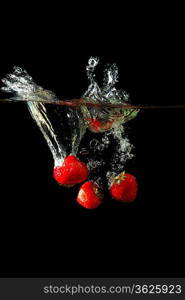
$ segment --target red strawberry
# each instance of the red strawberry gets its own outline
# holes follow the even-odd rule
[[[112,128],[112,125],[113,121],[103,122],[95,118],[87,118],[88,124],[90,131],[97,133],[99,132],[103,132],[108,130]]]
[[[100,191],[100,190],[99,186],[95,183],[91,181],[88,181],[83,184],[80,189],[77,198],[77,202],[84,207],[88,209],[92,209],[96,208],[102,203],[103,199],[103,195]]]
[[[125,202],[131,202],[135,200],[137,196],[138,184],[136,179],[135,176],[132,175],[128,173],[123,172],[114,178],[110,188],[110,192],[113,198],[120,201]]]
[[[65,158],[63,163],[62,166],[56,166],[54,169],[54,177],[57,182],[62,185],[64,185],[68,187],[72,186],[78,183],[80,183],[86,180],[88,176],[89,172],[87,167],[85,163],[81,162],[77,157],[73,155],[70,155]]]

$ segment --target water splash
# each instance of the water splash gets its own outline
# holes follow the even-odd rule
[[[118,81],[118,68],[116,64],[111,64],[113,65],[108,64],[104,71],[103,84],[102,88],[100,87],[99,86],[95,79],[95,74],[96,68],[99,62],[99,58],[95,57],[91,57],[88,62],[88,65],[86,66],[87,76],[89,80],[90,83],[87,90],[84,94],[83,97],[85,98],[89,98],[93,100],[95,100],[101,103],[104,102],[114,104],[123,104],[129,100],[129,94],[125,92],[127,91],[121,90],[117,90],[115,86],[115,85]]]
[[[108,65],[104,71],[103,84],[101,88],[96,81],[95,72],[96,68],[99,62],[99,58],[95,57],[90,57],[86,69],[89,85],[82,97],[87,103],[102,104],[123,104],[119,108],[91,106],[82,103],[78,109],[74,107],[51,106],[43,102],[57,103],[59,100],[53,92],[45,89],[35,83],[30,75],[24,70],[18,67],[14,67],[14,72],[2,80],[5,86],[2,89],[3,91],[13,93],[14,95],[13,99],[18,102],[20,100],[26,101],[29,110],[32,117],[40,129],[50,149],[53,156],[55,166],[61,165],[66,155],[72,154],[75,155],[83,153],[87,150],[88,155],[91,156],[92,152],[97,153],[102,153],[110,147],[112,138],[118,142],[114,152],[110,165],[111,170],[107,172],[107,177],[108,181],[114,175],[121,170],[122,171],[127,161],[133,157],[132,151],[133,147],[126,136],[123,124],[132,119],[138,114],[139,109],[133,108],[124,110],[124,106],[129,104],[129,95],[126,91],[115,88],[118,81],[118,68],[116,64]],[[85,151],[80,152],[80,145],[87,128],[92,132],[99,135],[91,140]],[[94,159],[88,158],[88,166],[93,171],[103,166],[106,160],[94,157]],[[100,181],[100,176],[96,177],[96,181]]]
[[[126,123],[128,121],[136,117],[140,109],[124,109],[124,106],[129,104],[129,94],[122,89],[118,90],[115,86],[118,81],[118,68],[116,64],[108,65],[104,71],[103,85],[101,88],[98,84],[95,79],[95,71],[100,59],[96,57],[91,57],[88,62],[86,69],[88,78],[90,83],[88,88],[82,96],[88,101],[93,102],[97,104],[122,104],[123,106],[122,108],[116,108],[106,107],[102,108],[94,107],[90,108],[86,106],[82,107],[82,111],[87,122],[89,126],[90,130],[94,131],[91,125],[94,120],[98,120],[101,125],[101,132],[109,130],[113,127],[116,127],[120,124]]]
[[[56,96],[52,91],[46,90],[39,86],[34,82],[32,76],[28,75],[27,71],[19,67],[14,66],[16,67],[13,68],[13,73],[7,75],[6,78],[2,79],[2,83],[3,82],[5,86],[1,88],[4,91],[9,93],[13,93],[15,97],[13,99],[18,101],[22,99],[24,99],[27,101],[32,101],[41,102],[44,100],[54,102],[58,100]]]
[[[58,99],[52,91],[46,90],[40,86],[35,83],[30,75],[28,75],[27,71],[22,69],[18,67],[14,67],[14,71],[12,74],[8,74],[6,78],[1,81],[6,85],[1,90],[14,94],[14,100],[19,101],[26,99],[26,103],[28,107],[30,113],[32,117],[40,129],[48,145],[53,156],[54,162],[54,166],[61,165],[68,152],[67,149],[70,149],[71,154],[77,154],[80,142],[85,132],[86,128],[85,122],[81,116],[81,112],[67,108],[67,114],[64,107],[53,108],[46,104],[44,104],[43,100],[50,102],[58,101]],[[71,139],[71,143],[69,148],[68,138],[64,138],[65,134],[65,129],[63,124],[64,114],[66,113],[68,122]],[[54,114],[54,117],[49,117],[51,113]],[[63,142],[65,139],[66,147]],[[50,118],[53,119],[51,123]]]

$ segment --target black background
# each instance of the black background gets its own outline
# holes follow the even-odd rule
[[[2,276],[132,276],[185,276],[184,259],[183,231],[184,225],[184,123],[185,109],[142,110],[136,119],[129,122],[126,130],[135,146],[135,157],[127,169],[138,177],[139,185],[139,195],[134,203],[127,205],[115,202],[107,195],[105,203],[99,209],[88,211],[78,206],[74,201],[79,187],[70,190],[59,187],[52,177],[53,160],[44,139],[31,118],[24,103],[0,103],[0,163],[1,167],[0,204],[1,248],[0,263]],[[38,11],[36,7],[28,8],[18,15],[12,9],[12,13],[2,25],[0,67],[1,78],[11,71],[14,65],[24,67],[33,77],[38,84],[53,91],[61,98],[80,97],[88,85],[85,72],[85,66],[89,57],[94,55],[100,57],[99,80],[104,64],[116,62],[120,73],[119,86],[129,92],[132,103],[160,105],[183,104],[182,82],[183,58],[182,20],[180,14],[180,8],[168,7],[134,7],[122,9],[109,7],[102,10],[94,4],[84,12],[75,11],[76,7],[54,11],[50,6],[47,14],[44,8]]]

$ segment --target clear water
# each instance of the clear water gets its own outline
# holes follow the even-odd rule
[[[116,140],[116,147],[111,159],[110,169],[107,173],[107,179],[109,183],[111,178],[124,170],[126,161],[133,157],[133,146],[126,135],[125,130],[124,123],[135,117],[139,111],[138,109],[124,109],[124,105],[129,104],[129,95],[123,90],[117,90],[115,86],[118,81],[118,69],[116,64],[108,65],[104,72],[103,86],[101,88],[96,81],[95,74],[96,67],[99,63],[99,59],[95,57],[91,57],[88,62],[86,69],[89,85],[82,97],[87,102],[97,104],[123,104],[122,108],[117,108],[93,106],[93,107],[83,104],[77,109],[63,106],[48,104],[43,102],[49,102],[53,103],[59,100],[53,92],[45,89],[37,85],[26,71],[18,67],[14,67],[14,72],[2,80],[4,84],[3,90],[14,94],[14,100],[17,101],[21,100],[26,101],[30,114],[40,129],[51,151],[54,161],[54,166],[61,165],[65,157],[70,154],[76,155],[88,152],[88,166],[91,171],[98,169],[105,164],[106,158],[95,157],[91,158],[91,152],[96,152],[101,153],[110,146],[112,139]],[[81,148],[81,142],[90,129],[92,132],[92,120],[99,120],[102,129],[95,133],[88,146]],[[100,180],[100,176],[95,172],[94,178],[98,183]]]

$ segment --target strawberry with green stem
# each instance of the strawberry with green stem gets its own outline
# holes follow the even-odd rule
[[[112,182],[109,190],[112,197],[116,200],[124,202],[128,202],[128,203],[132,202],[136,199],[138,190],[138,185],[136,177],[128,173],[123,172],[114,178]]]

